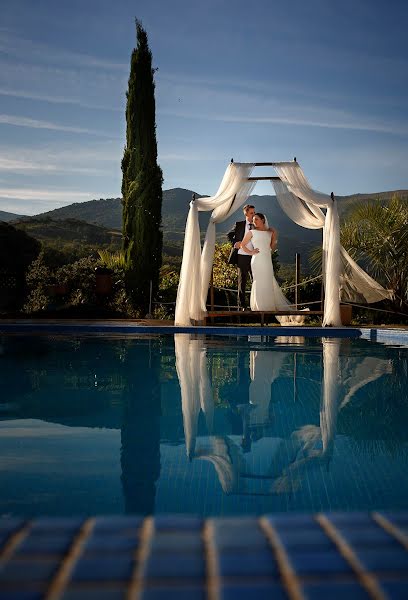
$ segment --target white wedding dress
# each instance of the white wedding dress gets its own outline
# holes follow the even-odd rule
[[[270,244],[271,240],[271,231],[265,231],[252,229],[252,240],[253,247],[259,249],[259,253],[252,256],[251,267],[253,280],[252,284],[250,300],[250,307],[252,311],[266,311],[285,310],[292,306],[282,292],[275,278],[272,261]],[[304,317],[294,315],[292,316],[283,316],[276,317],[281,325],[300,324],[304,323]]]

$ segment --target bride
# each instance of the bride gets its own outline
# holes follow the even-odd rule
[[[251,266],[253,280],[252,284],[250,300],[250,307],[252,311],[265,311],[286,310],[291,306],[289,302],[282,292],[275,278],[274,273],[271,254],[271,250],[275,249],[277,241],[276,231],[269,228],[265,216],[261,213],[255,213],[253,220],[254,229],[248,231],[241,243],[241,248],[247,253],[252,255]],[[294,316],[290,317],[276,317],[282,325],[302,321],[302,317],[298,320]],[[248,248],[247,245],[251,239],[254,250]]]

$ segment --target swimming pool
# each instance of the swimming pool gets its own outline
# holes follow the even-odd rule
[[[126,336],[1,335],[0,457],[0,515],[71,515],[137,513],[194,513],[202,516],[331,510],[405,509],[408,495],[408,395],[407,390],[408,348],[361,339],[288,336],[165,335],[144,333]]]

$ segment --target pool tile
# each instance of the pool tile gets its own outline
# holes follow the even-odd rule
[[[75,518],[67,517],[56,518],[54,517],[41,517],[43,518],[38,518],[33,521],[31,531],[34,532],[47,532],[45,531],[53,532],[58,531],[71,532],[76,533],[85,522],[85,519],[76,517]]]
[[[111,533],[117,536],[123,533],[128,533],[131,531],[138,531],[144,523],[144,517],[136,516],[106,516],[96,518],[94,527],[92,531],[93,535],[101,533],[107,534]]]
[[[357,551],[357,555],[360,561],[365,567],[368,570],[378,572],[408,572],[408,552],[402,548],[402,545],[400,550],[388,549],[385,550],[378,548],[372,550],[364,549],[360,549]]]
[[[44,596],[43,592],[30,590],[26,591],[10,591],[12,590],[2,591],[0,589],[0,600],[42,600]]]
[[[343,529],[344,528],[339,529],[342,536],[349,544],[355,548],[366,547],[395,547],[395,549],[401,548],[401,544],[396,539],[386,532],[378,527],[367,529],[355,529],[351,528]]]
[[[25,523],[25,519],[15,518],[0,518],[0,534],[10,534],[22,528]]]
[[[284,513],[280,514],[265,515],[266,520],[270,522],[272,526],[276,528],[278,531],[284,529],[293,529],[297,530],[310,528],[315,529],[317,524],[315,520],[312,515],[308,514],[293,514],[289,515]]]
[[[371,596],[367,593],[365,589],[357,583],[351,582],[329,582],[323,583],[305,584],[302,589],[305,600],[343,600],[347,598],[347,600],[370,600]]]
[[[79,590],[68,589],[64,592],[60,600],[126,600],[126,592],[125,588],[116,589],[112,589],[106,590],[106,588],[102,588],[97,586],[95,587]]]
[[[206,590],[202,587],[190,587],[169,586],[161,588],[149,587],[144,589],[139,600],[206,600],[207,596]]]
[[[113,581],[120,580],[124,581],[129,579],[133,570],[134,562],[131,558],[127,556],[118,558],[116,554],[108,558],[107,557],[93,558],[82,558],[76,565],[72,575],[72,581],[78,582],[87,581]]]
[[[330,549],[334,549],[335,545],[321,529],[308,529],[307,531],[301,530],[285,529],[277,532],[283,545],[288,548],[300,548],[304,550],[307,548]]]
[[[146,578],[152,579],[159,578],[204,578],[205,574],[205,565],[202,556],[193,556],[190,554],[181,554],[165,555],[161,554],[150,555],[147,561],[144,574]]]
[[[399,581],[386,579],[380,579],[379,583],[382,588],[387,594],[390,599],[395,600],[407,600],[408,596],[408,580],[403,581]]]
[[[288,597],[281,585],[272,583],[255,583],[237,584],[229,584],[221,585],[220,594],[220,600],[288,600]]]
[[[59,565],[59,561],[50,559],[42,560],[16,559],[12,559],[1,568],[0,573],[0,581],[2,582],[15,583],[48,581],[55,573]]]
[[[220,553],[218,557],[218,567],[220,575],[224,577],[235,576],[267,576],[278,577],[278,567],[271,551],[262,551],[258,552],[252,552],[242,553],[230,552]]]
[[[204,547],[200,534],[197,532],[192,533],[186,532],[178,533],[174,532],[166,533],[157,533],[153,538],[151,546],[151,550],[153,553],[158,552],[196,552],[194,553],[202,552]]]
[[[73,540],[73,535],[53,535],[48,533],[45,535],[32,535],[24,539],[21,544],[17,549],[16,556],[28,554],[62,554],[66,552],[71,545]]]
[[[188,515],[159,515],[154,518],[154,526],[156,531],[161,531],[174,530],[181,531],[190,530],[192,531],[197,530],[201,531],[203,525],[203,521],[200,517],[196,517]]]
[[[343,525],[355,528],[368,528],[371,526],[377,527],[377,525],[370,515],[366,513],[360,512],[341,512],[337,513],[332,513],[324,515],[333,525],[339,529]]]
[[[95,535],[87,539],[84,547],[83,556],[86,556],[92,554],[132,552],[139,546],[139,539],[137,535],[132,536],[126,535],[119,536],[111,535]]]
[[[320,552],[314,551],[304,552],[292,551],[288,552],[290,561],[296,572],[301,576],[310,575],[316,575],[325,576],[335,574],[348,574],[352,573],[352,569],[341,555],[334,551],[318,551]]]

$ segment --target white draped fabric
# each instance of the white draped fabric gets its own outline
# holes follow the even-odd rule
[[[175,319],[175,325],[191,325],[191,320],[200,321],[206,313],[206,302],[212,267],[215,247],[215,224],[225,220],[246,202],[256,182],[248,181],[254,165],[249,163],[231,163],[227,168],[220,186],[215,196],[207,198],[201,198],[191,202],[186,225],[182,264],[176,304]],[[200,234],[198,215],[198,211],[213,211],[209,223],[203,248],[201,253]]]
[[[273,182],[278,202],[284,211],[294,222],[306,228],[316,229],[323,228],[322,261],[323,283],[325,291],[325,298],[323,326],[327,325],[340,326],[340,293],[343,300],[353,301],[377,302],[386,298],[392,297],[392,292],[383,288],[358,266],[340,244],[340,230],[337,203],[336,199],[316,191],[311,188],[299,164],[295,162],[274,164],[274,167],[281,179]],[[326,214],[323,213],[322,208],[326,208]]]
[[[340,292],[344,300],[374,302],[392,297],[392,292],[383,288],[358,266],[340,244],[340,226],[336,199],[312,189],[297,162],[272,163],[280,178],[273,183],[278,202],[284,211],[291,219],[302,227],[314,229],[323,229],[323,257],[322,262],[323,282],[325,293],[323,326],[341,326],[340,309]],[[200,321],[206,313],[206,302],[212,267],[216,239],[215,225],[225,220],[244,204],[256,183],[248,180],[255,163],[231,163],[227,168],[219,189],[214,197],[198,199],[190,203],[190,209],[186,225],[183,255],[175,314],[175,325],[188,326],[193,321]],[[203,247],[201,251],[198,211],[212,211]]]

